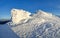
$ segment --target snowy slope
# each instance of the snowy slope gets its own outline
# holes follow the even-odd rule
[[[19,38],[19,36],[15,34],[13,30],[6,24],[2,24],[4,25],[0,24],[0,38]]]
[[[20,38],[60,38],[60,18],[54,15],[49,13],[46,13],[47,12],[41,11],[41,10],[38,10],[37,13],[32,15],[31,18],[28,19],[26,18],[26,19],[22,19],[22,21],[20,21],[20,23],[14,25],[11,21],[10,24],[9,24],[11,28]],[[27,21],[26,21],[27,20]],[[26,21],[26,22],[25,21]]]

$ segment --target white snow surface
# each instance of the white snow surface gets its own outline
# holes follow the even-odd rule
[[[50,13],[48,13],[40,10],[38,10],[37,13],[30,16],[28,15],[29,17],[31,17],[31,18],[25,18],[25,19],[21,19],[21,18],[23,18],[24,16],[21,17],[21,18],[18,18],[14,20],[21,19],[21,21],[20,20],[18,24],[15,23],[14,25],[12,22],[9,23],[9,26],[11,27],[12,30],[21,38],[60,38],[60,18]],[[17,13],[20,13],[20,12],[17,12]],[[28,14],[31,12],[28,12]],[[26,11],[25,11],[26,14]],[[12,20],[13,20],[13,17]],[[24,11],[24,10],[23,10]],[[19,16],[20,17],[20,16]],[[25,16],[26,17],[26,16]]]
[[[32,14],[28,12],[23,10],[13,9],[11,11],[12,22],[15,24],[18,24],[21,20],[30,18],[30,16],[28,15]]]

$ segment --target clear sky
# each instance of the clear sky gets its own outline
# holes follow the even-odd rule
[[[0,18],[10,18],[10,12],[12,8],[21,9],[23,9],[33,13],[37,10],[39,10],[39,9],[44,11],[54,13],[52,14],[60,15],[60,0],[0,0]]]

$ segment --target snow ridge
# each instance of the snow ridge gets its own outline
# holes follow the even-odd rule
[[[25,19],[29,19],[30,18],[30,14],[32,14],[28,12],[23,10],[13,9],[11,11],[11,15],[13,24],[18,24],[21,20]]]
[[[37,13],[32,15],[33,16],[27,15],[30,17],[32,17],[27,19],[28,18],[25,19],[21,19],[23,20],[18,22],[20,23],[14,25],[12,24],[13,25],[10,24],[11,29],[19,36],[21,37],[19,38],[60,38],[60,18],[52,14],[44,12],[45,11],[38,10]],[[30,13],[29,11],[28,15]],[[16,12],[19,13],[21,12]],[[13,19],[13,18],[12,17],[12,19]],[[19,17],[19,19],[20,19],[20,18]],[[25,22],[24,23],[24,21],[25,21]]]

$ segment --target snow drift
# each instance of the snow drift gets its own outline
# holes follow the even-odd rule
[[[60,18],[50,13],[45,12],[40,10],[37,11],[37,13],[30,16],[30,12],[27,13],[27,11],[15,9],[12,9],[16,11],[14,13],[12,10],[11,14],[12,12],[12,22],[9,23],[11,24],[9,24],[12,30],[21,38],[60,38]],[[16,17],[13,17],[14,16]],[[31,17],[31,18],[30,19],[30,17]],[[16,24],[13,24],[14,23]],[[17,25],[17,23],[18,23],[18,24]]]

